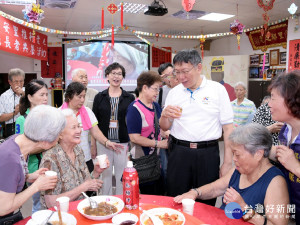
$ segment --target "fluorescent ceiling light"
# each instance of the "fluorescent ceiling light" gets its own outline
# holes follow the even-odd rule
[[[36,0],[0,0],[0,4],[5,4],[20,5],[25,5],[35,3],[36,5]]]
[[[144,4],[131,3],[125,2],[123,4],[123,11],[126,13],[131,13],[136,14],[144,12],[144,9],[148,6]],[[116,7],[118,7],[118,11],[122,10],[121,9],[121,3]]]
[[[236,16],[234,15],[226,14],[214,13],[210,13],[208,14],[207,14],[203,16],[198,18],[200,20],[218,21],[217,22]]]

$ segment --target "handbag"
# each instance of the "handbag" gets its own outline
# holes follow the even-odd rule
[[[149,182],[158,180],[159,179],[161,175],[160,160],[158,155],[157,154],[157,149],[155,146],[155,149],[153,153],[148,155],[142,156],[136,159],[133,159],[131,153],[130,155],[130,159],[133,163],[134,168],[137,170],[138,175],[139,179],[139,183],[141,184]],[[154,136],[156,141],[158,138],[158,121],[155,106],[153,105],[155,115],[154,120],[155,128],[155,132]]]
[[[5,216],[0,217],[0,225],[10,225],[14,224],[19,221],[23,220],[23,217],[21,211],[19,210],[18,212],[13,214],[14,213],[9,214]]]

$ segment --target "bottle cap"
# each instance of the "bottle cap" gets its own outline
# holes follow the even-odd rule
[[[132,161],[128,161],[127,163],[127,167],[133,168],[133,162]]]

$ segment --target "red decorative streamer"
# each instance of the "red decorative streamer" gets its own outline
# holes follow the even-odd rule
[[[104,29],[104,9],[102,6],[102,10],[101,23],[101,29]]]
[[[114,26],[112,23],[112,30],[111,39],[112,37],[111,42],[113,48],[114,45]]]
[[[123,18],[124,14],[123,9],[123,1],[121,4],[121,26],[123,29]]]

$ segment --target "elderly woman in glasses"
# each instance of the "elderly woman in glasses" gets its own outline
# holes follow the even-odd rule
[[[137,88],[139,95],[138,99],[137,99],[128,106],[126,118],[128,131],[131,142],[135,145],[135,152],[131,152],[132,158],[138,158],[145,155],[153,154],[155,148],[167,148],[167,140],[161,140],[159,132],[161,132],[158,126],[157,128],[157,138],[155,138],[155,113],[157,117],[157,125],[159,126],[158,122],[161,114],[161,109],[159,105],[155,101],[159,92],[159,88],[161,83],[161,78],[158,73],[151,71],[147,71],[149,72],[144,72],[138,77],[137,82]],[[143,184],[140,184],[140,189],[141,193],[146,194],[160,194],[161,188],[161,178],[159,180]]]
[[[279,212],[276,210],[268,210],[269,207],[273,207],[282,206],[286,209],[289,203],[289,197],[286,182],[281,171],[270,163],[268,158],[272,145],[272,138],[267,128],[259,124],[253,123],[238,127],[233,131],[229,138],[233,155],[233,160],[235,164],[235,168],[231,169],[226,175],[211,183],[197,188],[192,189],[188,192],[174,198],[174,201],[180,203],[184,198],[199,199],[210,199],[223,195],[223,203],[220,209],[224,209],[227,204],[233,202],[238,203],[243,211],[243,219],[257,225],[266,224],[276,224],[281,225],[288,224],[288,217],[287,209]],[[256,210],[249,210],[252,208]]]
[[[57,181],[57,177],[47,177],[43,174],[49,169],[40,169],[33,173],[29,174],[27,164],[28,156],[31,154],[36,154],[52,147],[56,144],[59,136],[65,125],[65,119],[61,111],[53,107],[44,105],[40,105],[33,108],[28,115],[25,122],[24,133],[19,135],[14,135],[0,145],[0,156],[1,160],[0,167],[0,197],[1,201],[0,208],[0,224],[10,221],[9,225],[23,219],[20,211],[17,215],[12,213],[19,208],[34,194],[39,191],[49,190],[55,188]],[[32,185],[23,191],[22,191],[25,181],[32,183]],[[13,220],[9,219],[13,216]]]

